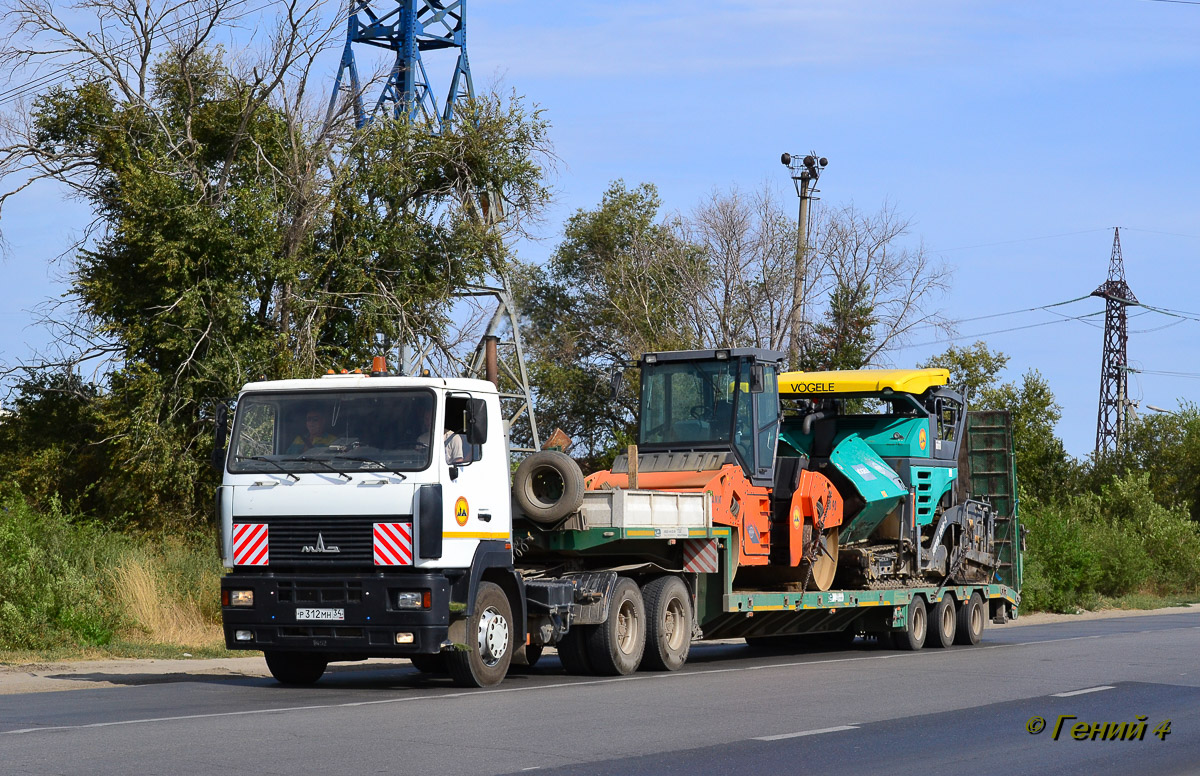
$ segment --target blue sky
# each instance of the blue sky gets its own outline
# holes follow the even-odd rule
[[[687,210],[714,189],[753,189],[767,182],[795,202],[779,153],[815,150],[831,159],[820,185],[825,205],[876,210],[886,200],[914,221],[912,237],[954,267],[953,291],[942,301],[948,318],[960,319],[1033,307],[1085,295],[1105,280],[1114,226],[1120,226],[1128,280],[1141,302],[1200,314],[1195,295],[1200,239],[1200,100],[1200,5],[1142,0],[1018,1],[979,3],[824,0],[817,2],[540,2],[469,0],[468,46],[477,87],[499,82],[546,108],[560,165],[554,180],[557,198],[536,242],[521,246],[524,258],[542,259],[554,248],[564,218],[579,207],[593,207],[611,179],[657,183],[668,210]],[[4,267],[8,291],[0,308],[0,359],[11,364],[45,341],[28,310],[62,290],[49,259],[66,248],[86,214],[47,185],[6,206],[1,228],[10,248]],[[1011,357],[1008,379],[1034,367],[1045,375],[1064,409],[1058,431],[1072,454],[1086,455],[1094,444],[1102,330],[1076,320],[983,338]],[[1200,374],[1197,320],[1149,331],[1178,320],[1148,313],[1131,319],[1130,360],[1139,369]],[[1132,382],[1130,398],[1169,409],[1200,394],[1200,380],[1140,373]],[[971,335],[1059,318],[1042,311],[962,324],[958,334]],[[896,366],[909,366],[946,347],[921,337],[892,357]],[[1103,309],[1102,300],[1091,299],[1058,309],[1074,316]],[[431,61],[439,92],[449,73]]]

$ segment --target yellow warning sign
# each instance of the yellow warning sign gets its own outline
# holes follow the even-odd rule
[[[923,428],[919,430],[918,439],[919,446],[921,450],[925,450],[927,445],[927,435],[926,430]]]
[[[458,525],[465,526],[469,517],[469,508],[467,500],[463,497],[459,497],[455,503],[455,518]]]

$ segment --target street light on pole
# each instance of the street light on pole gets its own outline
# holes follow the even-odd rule
[[[827,158],[817,156],[814,152],[799,158],[786,152],[781,155],[781,163],[788,168],[799,199],[795,263],[796,263],[793,285],[793,304],[790,317],[790,335],[789,358],[792,368],[799,368],[802,349],[805,311],[809,216],[809,202],[818,191],[815,187],[821,173],[828,163]]]

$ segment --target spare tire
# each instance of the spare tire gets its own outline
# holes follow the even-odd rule
[[[560,451],[544,450],[528,456],[518,467],[513,477],[513,489],[515,502],[524,516],[540,523],[553,523],[578,510],[583,501],[584,489],[584,479],[581,469],[570,457]]]

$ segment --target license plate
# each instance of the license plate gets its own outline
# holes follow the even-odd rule
[[[298,608],[296,611],[296,617],[297,621],[343,621],[345,618],[343,608]]]

